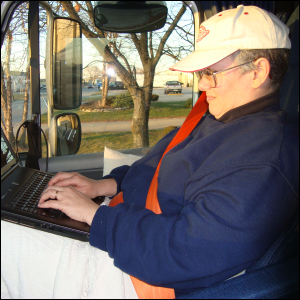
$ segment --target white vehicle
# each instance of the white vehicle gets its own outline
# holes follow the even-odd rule
[[[165,94],[174,93],[182,93],[182,83],[181,83],[178,81],[167,81],[164,88],[164,92]]]

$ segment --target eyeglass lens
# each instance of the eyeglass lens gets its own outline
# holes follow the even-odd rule
[[[204,76],[211,88],[215,88],[218,84],[220,85],[219,79],[218,77],[218,82],[216,75],[214,75],[212,70],[208,68],[205,69],[200,71],[195,72],[198,79],[198,80],[202,80],[203,76]],[[223,77],[221,76],[220,76],[219,77]],[[219,73],[218,75],[220,75]]]

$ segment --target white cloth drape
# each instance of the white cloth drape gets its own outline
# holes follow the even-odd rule
[[[89,243],[79,241],[49,233],[9,223],[5,221],[1,221],[1,299],[18,298],[54,298],[58,299],[71,298],[82,298],[109,299],[113,298],[134,299],[138,298],[129,275],[124,273],[113,265],[113,259],[110,258],[107,253],[91,246]]]

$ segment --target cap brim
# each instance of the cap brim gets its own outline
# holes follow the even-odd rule
[[[173,71],[192,72],[198,71],[206,68],[216,63],[225,58],[231,54],[239,50],[238,48],[229,48],[227,49],[219,49],[203,50],[199,50],[195,51],[177,63],[171,66],[169,69]]]

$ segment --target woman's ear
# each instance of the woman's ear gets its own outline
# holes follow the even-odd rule
[[[269,85],[270,77],[269,79],[270,68],[270,64],[268,60],[266,58],[262,57],[255,61],[255,64],[257,67],[256,71],[255,69],[254,71],[251,83],[253,88],[256,89],[260,87],[264,84],[265,85]]]

